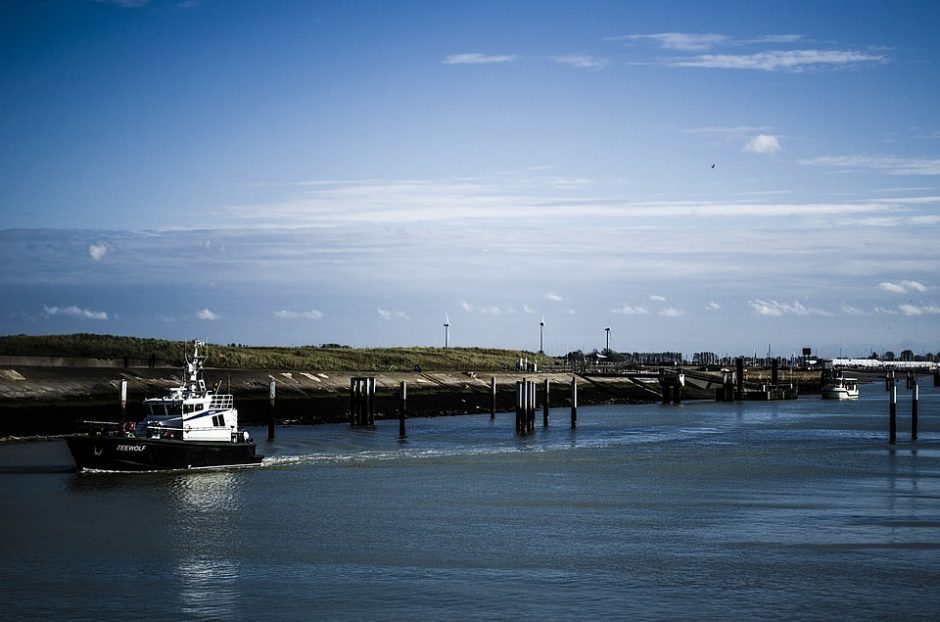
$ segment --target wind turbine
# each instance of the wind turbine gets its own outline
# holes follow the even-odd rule
[[[607,327],[605,328],[606,338],[606,342],[605,353],[610,352],[610,333],[611,329],[610,324],[610,316],[608,319]]]
[[[444,347],[447,348],[449,347],[449,326],[450,328],[449,316],[445,313],[445,322],[443,325],[445,329],[445,340]]]

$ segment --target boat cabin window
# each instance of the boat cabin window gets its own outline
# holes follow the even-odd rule
[[[179,416],[182,411],[182,402],[172,402],[160,401],[162,402],[151,403],[147,404],[149,416],[159,417],[172,416]]]

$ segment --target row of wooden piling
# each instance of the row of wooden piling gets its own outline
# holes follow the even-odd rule
[[[355,377],[350,380],[350,426],[355,427],[375,426],[375,378]],[[515,404],[516,420],[516,431],[521,434],[529,434],[535,431],[535,413],[537,409],[536,381],[524,379],[516,382]],[[403,380],[400,384],[399,427],[400,437],[406,437],[405,421],[407,417],[407,383]],[[577,424],[577,379],[572,377],[570,387],[570,399],[571,407],[570,424],[573,429]],[[544,400],[542,404],[543,416],[543,425],[549,425],[550,379],[544,379]],[[495,375],[491,380],[490,418],[495,420],[497,391]]]
[[[889,395],[889,444],[894,445],[897,441],[897,380],[894,370],[888,370],[885,376],[885,388]],[[911,440],[916,442],[918,434],[918,414],[919,388],[916,375],[912,372],[908,372],[905,386],[911,391],[912,398],[911,407]],[[940,376],[935,372],[934,377],[934,386],[940,386]]]

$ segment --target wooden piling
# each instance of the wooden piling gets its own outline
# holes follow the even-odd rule
[[[577,427],[577,382],[576,377],[572,377],[571,382],[571,428],[573,429]]]
[[[352,427],[374,426],[374,412],[376,385],[374,377],[353,377],[350,381],[350,423]]]
[[[673,403],[677,405],[681,403],[681,398],[682,386],[680,383],[676,383],[673,388]]]
[[[894,370],[887,370],[885,377],[885,387],[886,391],[891,391],[895,384],[895,374]]]
[[[912,389],[912,399],[911,422],[911,440],[913,441],[917,440],[918,426],[918,411],[919,391],[919,387],[916,383],[916,377]]]
[[[400,400],[399,423],[399,438],[406,438],[406,422],[405,424],[407,409],[407,384],[405,381],[401,381],[400,386]]]
[[[275,439],[275,410],[276,388],[276,380],[272,379],[269,384],[269,399],[268,422],[268,433],[267,437],[269,441]]]
[[[543,416],[543,426],[549,426],[549,407],[550,395],[550,379],[546,378],[544,382],[544,393]]]
[[[497,394],[496,376],[491,376],[491,389],[490,412],[490,416],[491,420],[495,419],[496,410]]]
[[[889,444],[893,445],[896,444],[896,412],[897,390],[896,386],[892,386],[890,390],[889,415]]]
[[[536,398],[536,382],[531,380],[530,384],[529,421],[528,432],[531,433],[535,431],[535,414],[537,401]]]
[[[524,379],[516,382],[516,431],[521,434],[526,434],[534,432],[535,424],[536,386],[535,381],[529,381]]]
[[[122,380],[120,386],[120,398],[121,420],[122,423],[126,421],[127,386],[127,380]]]

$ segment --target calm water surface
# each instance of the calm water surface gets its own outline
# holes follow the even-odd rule
[[[514,435],[512,414],[408,420],[408,440],[398,441],[398,421],[381,422],[375,431],[351,430],[345,425],[279,428],[277,441],[267,443],[264,429],[252,430],[267,458],[261,467],[191,472],[128,474],[67,472],[71,460],[62,441],[0,445],[0,497],[2,501],[0,619],[134,620],[483,619],[754,619],[936,619],[940,608],[940,403],[940,390],[921,385],[920,440],[909,442],[910,392],[899,388],[899,444],[891,450],[887,443],[887,398],[882,385],[866,385],[858,402],[826,402],[810,396],[791,402],[590,407],[579,409],[579,428],[569,430],[567,409],[552,410],[552,425],[524,439]]]

